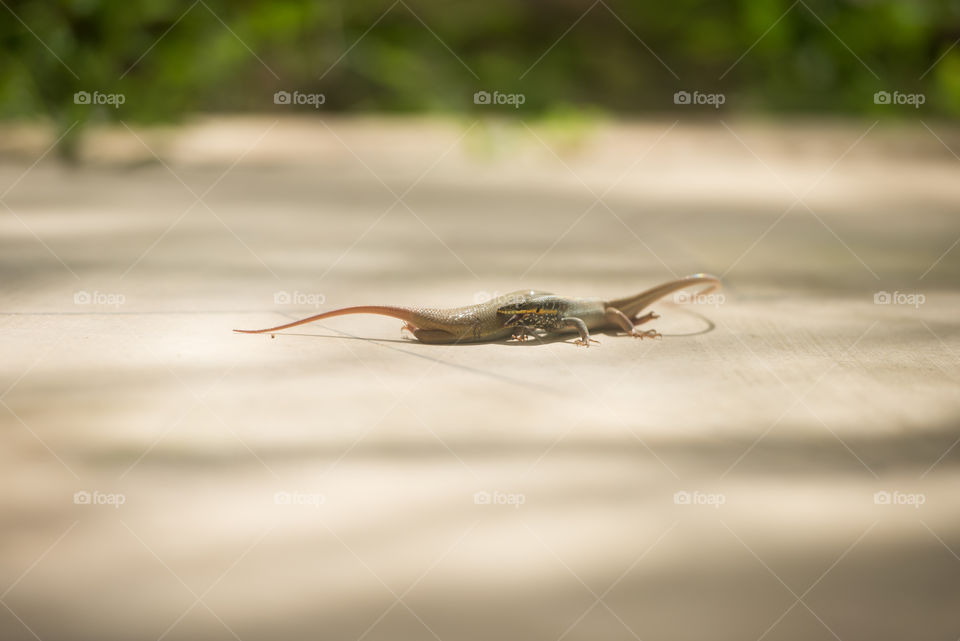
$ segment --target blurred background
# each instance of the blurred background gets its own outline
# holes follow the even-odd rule
[[[960,1],[795,0],[655,5],[610,0],[456,3],[402,0],[378,2],[0,1],[0,470],[0,636],[4,639],[472,639],[958,639],[960,586],[960,327]],[[234,335],[231,329],[271,326],[333,308],[364,304],[463,306],[523,287],[613,299],[696,271],[721,275],[725,288],[716,298],[673,297],[654,306],[663,340],[639,341],[607,331],[586,351],[566,339],[430,347],[403,338],[393,318],[349,316],[271,336]]]
[[[275,105],[276,90],[324,94],[323,113],[483,114],[483,105],[473,105],[472,94],[483,89],[525,96],[519,112],[524,118],[623,116],[671,112],[676,91],[723,92],[726,109],[755,114],[799,114],[886,115],[891,111],[871,99],[881,89],[925,94],[924,117],[954,117],[960,114],[960,31],[957,2],[786,2],[778,0],[716,4],[687,0],[665,8],[634,3],[580,2],[344,3],[291,1],[271,3],[153,0],[137,4],[80,0],[73,2],[8,2],[2,32],[1,116],[8,119],[53,122],[61,131],[80,123],[57,149],[70,155],[84,125],[121,119],[142,123],[175,122],[203,113],[316,111],[312,105]],[[124,95],[123,105],[77,104],[73,95],[82,91]]]

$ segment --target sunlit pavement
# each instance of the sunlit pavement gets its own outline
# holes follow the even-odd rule
[[[944,125],[865,121],[776,125],[752,122],[593,124],[573,133],[532,123],[407,120],[284,120],[216,119],[165,132],[120,128],[92,133],[85,164],[71,169],[42,154],[54,140],[26,132],[7,136],[0,171],[0,254],[3,297],[0,373],[2,543],[0,552],[0,636],[4,639],[587,639],[956,639],[960,634],[960,525],[958,521],[960,237],[960,132]],[[724,276],[722,297],[658,302],[660,341],[601,334],[589,350],[564,341],[428,347],[402,337],[399,320],[346,316],[271,336],[232,334],[353,304],[461,305],[523,287],[587,296],[620,296],[700,270]]]

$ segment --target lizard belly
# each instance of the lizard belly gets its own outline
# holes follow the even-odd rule
[[[506,328],[496,313],[496,308],[488,304],[482,304],[442,310],[438,309],[416,309],[417,316],[414,323],[418,328],[428,330],[441,330],[450,334],[452,342],[464,342],[488,340],[497,338],[510,334],[510,328]]]

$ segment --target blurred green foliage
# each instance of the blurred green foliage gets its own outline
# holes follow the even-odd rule
[[[725,93],[724,110],[868,113],[883,109],[872,101],[877,90],[925,93],[924,113],[960,114],[960,45],[960,0],[799,0],[736,0],[724,3],[695,0],[654,3],[617,1],[531,0],[448,1],[420,0],[333,2],[282,0],[262,3],[245,0],[51,0],[32,2],[3,1],[0,24],[0,118],[48,117],[65,129],[75,122],[110,119],[151,122],[204,111],[314,110],[310,106],[274,105],[274,91],[324,93],[323,111],[478,112],[531,116],[581,109],[617,113],[675,110],[673,95],[678,90]],[[522,107],[474,105],[473,94],[479,90],[525,94]],[[77,91],[124,94],[122,106],[74,103]]]

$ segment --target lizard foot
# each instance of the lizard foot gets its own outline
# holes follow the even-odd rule
[[[573,342],[578,346],[589,347],[590,343],[595,343],[599,344],[600,341],[593,339],[585,339],[579,338]]]
[[[655,330],[651,330],[641,331],[633,330],[630,335],[636,338],[642,339],[645,338],[662,338],[661,334]]]
[[[409,338],[416,339],[416,330],[419,329],[409,322],[405,322],[401,329],[401,338]],[[403,333],[405,331],[409,332],[411,335],[410,337],[406,337]]]
[[[519,342],[524,342],[530,340],[530,336],[529,336],[523,331],[518,331],[513,334],[512,337],[515,340]]]

